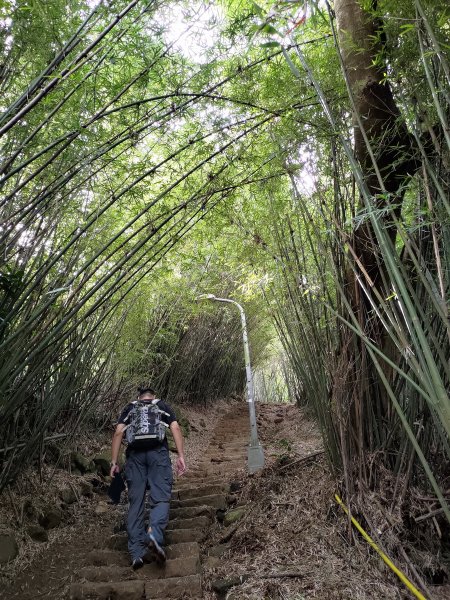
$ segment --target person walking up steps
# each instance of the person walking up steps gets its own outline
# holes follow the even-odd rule
[[[186,471],[183,436],[174,412],[168,404],[156,398],[155,391],[151,388],[140,388],[137,400],[128,404],[123,410],[118,420],[112,442],[111,478],[120,472],[118,457],[121,444],[125,436],[127,442],[126,461],[124,468],[124,475],[127,483],[129,504],[127,519],[128,545],[133,569],[138,569],[144,565],[144,556],[150,551],[151,556],[160,564],[166,560],[163,542],[164,532],[168,522],[173,478],[166,433],[168,427],[172,433],[178,454],[175,467],[177,475],[182,476]],[[150,498],[150,513],[148,530],[145,529],[145,501],[148,489]]]

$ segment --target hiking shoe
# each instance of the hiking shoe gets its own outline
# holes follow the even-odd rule
[[[133,570],[137,570],[143,567],[144,563],[143,559],[141,558],[137,558],[132,561],[132,566]]]
[[[151,532],[148,536],[148,543],[149,551],[151,555],[155,560],[158,564],[163,564],[166,560],[166,556],[165,552],[163,548],[156,540]]]

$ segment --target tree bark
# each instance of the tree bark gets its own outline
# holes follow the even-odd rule
[[[393,222],[393,216],[400,218],[404,182],[418,169],[419,162],[415,157],[413,141],[401,116],[388,81],[384,77],[385,67],[383,57],[384,45],[382,23],[362,8],[360,0],[335,0],[335,10],[339,40],[344,67],[353,99],[353,120],[355,147],[355,154],[362,168],[367,186],[373,197],[373,207],[383,209],[391,205],[392,213],[386,212],[383,216],[391,241],[395,242],[396,228]],[[377,259],[377,245],[368,218],[355,232],[353,241],[354,249],[372,284],[382,289],[382,281],[380,263]]]
[[[400,218],[405,183],[418,167],[414,158],[414,145],[394,98],[391,87],[385,77],[383,28],[381,21],[361,7],[362,0],[335,0],[334,5],[342,60],[352,100],[352,109],[355,155],[362,169],[364,179],[371,196],[372,204],[371,209],[388,209],[379,215],[394,246],[396,234],[395,218]],[[385,426],[379,416],[388,414],[389,404],[386,392],[366,353],[364,344],[359,338],[342,345],[341,352],[350,368],[341,383],[344,396],[351,399],[350,415],[347,422],[348,458],[352,461],[359,457],[359,477],[364,477],[367,450],[372,451],[377,444],[374,429],[382,430]],[[368,299],[357,278],[358,273],[370,295],[375,288],[384,299],[391,293],[389,280],[385,275],[383,262],[369,216],[359,226],[354,228],[351,241],[354,266],[346,275],[346,292],[362,331],[395,361],[395,350],[371,304],[379,304],[375,295]],[[389,381],[393,374],[386,368],[386,375]],[[372,4],[376,9],[376,0]]]
[[[376,195],[385,191],[396,194],[405,177],[416,170],[417,165],[413,158],[412,140],[395,102],[391,88],[384,76],[385,68],[383,58],[383,31],[381,22],[363,10],[359,0],[335,0],[335,8],[339,39],[343,61],[354,103],[353,117],[356,155],[365,172],[370,191]],[[381,176],[382,183],[378,180],[360,124],[362,124],[368,141],[372,147]]]

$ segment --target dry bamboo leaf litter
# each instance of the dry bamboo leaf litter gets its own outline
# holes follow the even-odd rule
[[[322,600],[341,600],[398,599],[410,597],[395,576],[362,541],[349,545],[346,535],[346,520],[332,501],[336,483],[329,471],[324,455],[320,452],[322,445],[321,437],[314,425],[296,406],[285,406],[282,423],[273,424],[280,408],[273,406],[259,406],[258,420],[268,465],[265,471],[245,481],[236,503],[248,506],[249,511],[237,528],[221,565],[210,570],[209,579],[246,575],[246,581],[228,593],[227,600],[271,600],[275,598],[295,600],[316,598]],[[383,521],[382,500],[374,493],[368,496],[364,507],[372,507],[373,513],[367,510],[378,527]],[[387,536],[390,544],[398,543],[395,514]],[[448,589],[444,586],[432,588],[435,599],[448,597]],[[305,573],[303,577],[282,578],[281,572],[295,570]],[[205,600],[214,600],[216,595],[207,589]],[[301,461],[306,454],[314,455],[311,460]],[[276,577],[267,581],[268,574],[276,572]],[[211,544],[219,541],[222,530]]]

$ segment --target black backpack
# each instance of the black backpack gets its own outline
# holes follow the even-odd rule
[[[159,399],[155,399],[150,402],[138,401],[132,402],[132,407],[125,421],[128,422],[125,432],[125,437],[128,445],[135,447],[148,445],[149,440],[160,443],[163,442],[166,436],[166,429],[170,426],[162,420],[162,415],[171,416],[167,413],[158,407]]]

